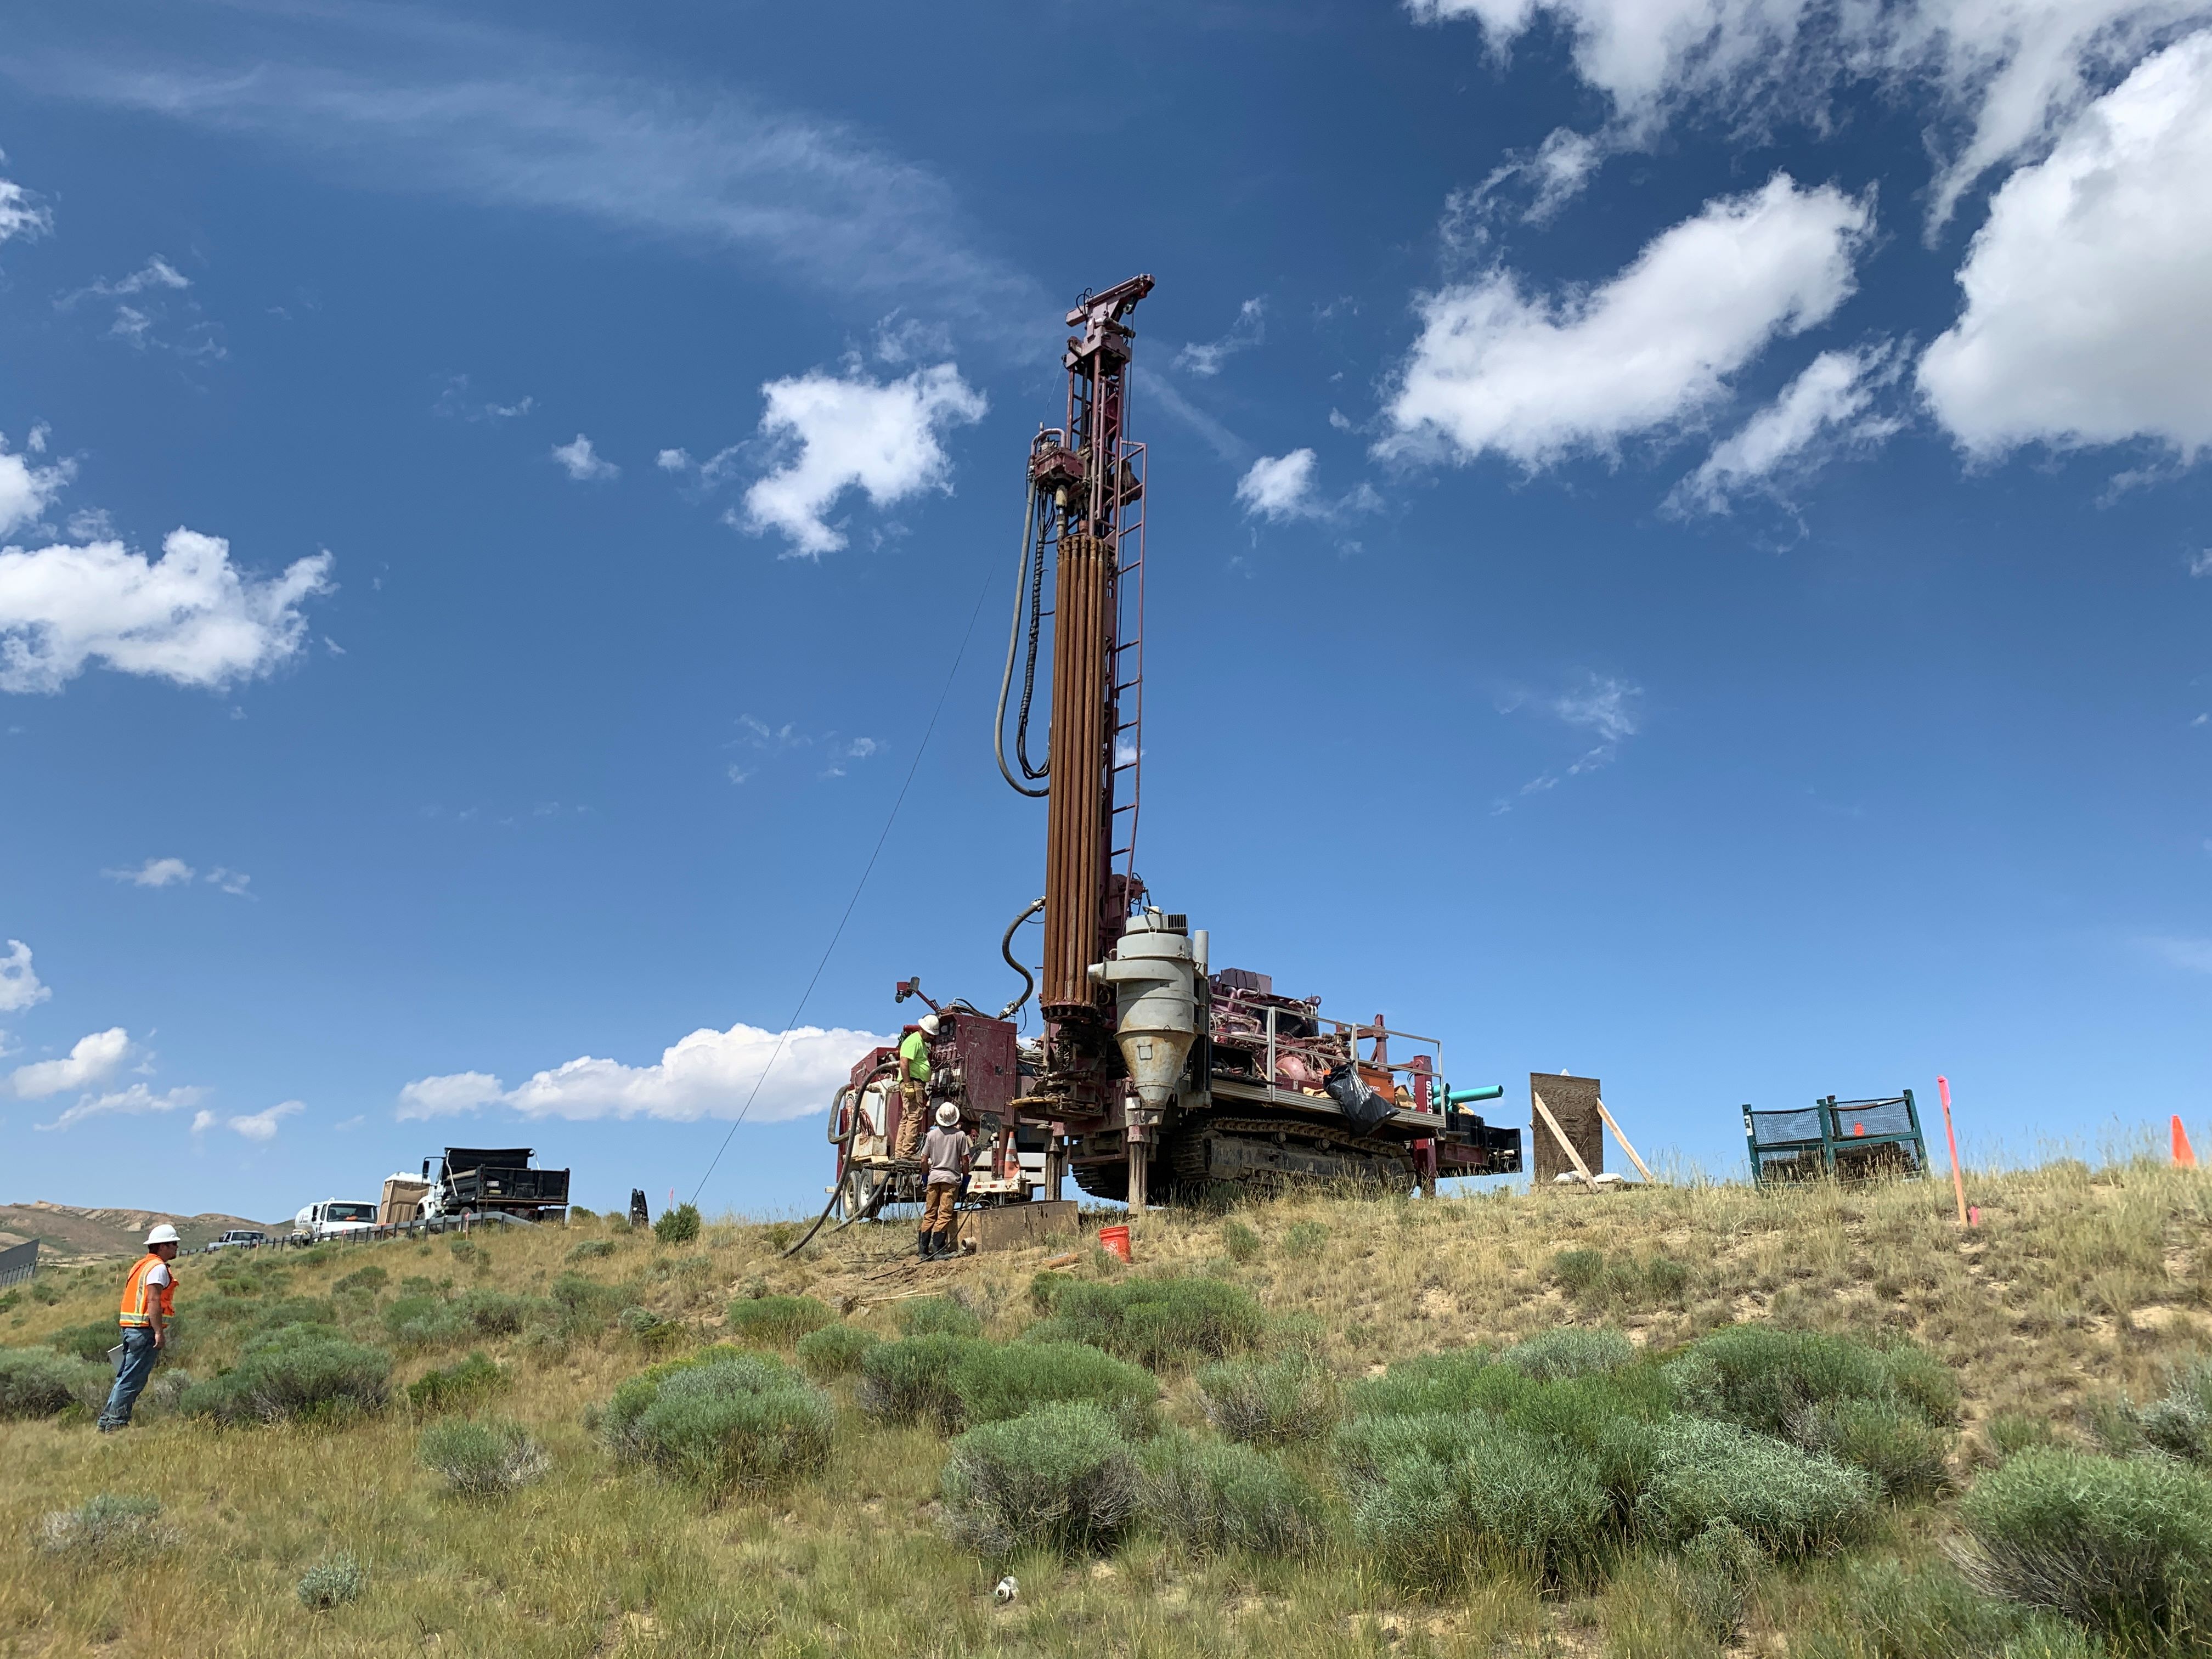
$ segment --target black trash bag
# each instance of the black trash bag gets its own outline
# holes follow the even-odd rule
[[[1333,1068],[1324,1079],[1324,1091],[1362,1131],[1370,1129],[1388,1116],[1394,1108],[1394,1101],[1370,1086],[1358,1073],[1353,1064],[1347,1062]]]

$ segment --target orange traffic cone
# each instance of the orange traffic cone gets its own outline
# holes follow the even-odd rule
[[[2177,1167],[2193,1169],[2197,1167],[2197,1159],[2180,1116],[2175,1114],[2172,1118],[2172,1160]]]

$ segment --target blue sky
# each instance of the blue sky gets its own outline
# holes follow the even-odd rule
[[[909,772],[914,781],[843,934],[702,1201],[762,1213],[818,1205],[829,1080],[896,1019],[894,979],[987,1003],[1011,994],[997,937],[1042,886],[1042,809],[1006,792],[988,753],[1027,435],[1058,410],[1060,313],[1079,292],[1146,270],[1133,422],[1152,453],[1143,873],[1234,964],[1443,1040],[1456,1081],[1594,1073],[1644,1151],[1740,1168],[1738,1107],[1954,1085],[1968,1146],[2016,1152],[2205,1110],[2212,938],[2212,543],[2202,455],[2212,417],[2212,5],[2098,0],[1836,7],[1798,0],[1441,0],[1323,6],[901,6],[441,9],[246,2],[49,9],[0,48],[0,1127],[7,1197],[286,1216],[459,1140],[531,1141],[596,1205],[696,1187],[805,989]]]

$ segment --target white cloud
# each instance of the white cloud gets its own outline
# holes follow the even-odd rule
[[[1612,147],[1608,139],[1562,127],[1551,132],[1534,153],[1513,153],[1478,185],[1449,193],[1439,231],[1447,252],[1456,262],[1474,255],[1489,241],[1492,224],[1509,210],[1508,191],[1528,198],[1514,216],[1522,224],[1547,224],[1593,179]]]
[[[1941,106],[1927,137],[1940,164],[1929,210],[1932,226],[1947,221],[1962,192],[1991,167],[2033,150],[2105,82],[2137,59],[2164,32],[2203,14],[2201,0],[1907,0],[1879,5],[1862,0],[1407,0],[1408,9],[1423,21],[1474,18],[1500,52],[1547,15],[1569,33],[1577,73],[1609,96],[1626,133],[1644,142],[1683,104],[1700,100],[1753,122],[1782,112],[1822,119],[1830,90],[1848,79],[1870,77],[1893,89],[1924,86]]]
[[[232,896],[252,896],[246,891],[252,878],[250,875],[218,866],[206,873],[205,881],[218,887],[219,890]]]
[[[29,191],[14,181],[0,179],[0,243],[20,237],[31,240],[52,229],[52,211],[34,203]]]
[[[1931,344],[1920,363],[1917,382],[1940,420],[1969,452],[1984,458],[2036,441],[2063,447],[2151,438],[2194,459],[2212,435],[2212,33],[2201,33],[2155,56],[2071,122],[2046,160],[2016,171],[1999,190],[1958,278],[1966,300],[1959,322]]]
[[[23,455],[0,449],[0,535],[7,535],[21,526],[36,520],[72,477],[75,464],[66,459],[46,467],[33,467]],[[33,453],[43,450],[43,441],[33,441]],[[40,440],[43,428],[34,430],[33,440]]]
[[[1728,512],[1730,498],[1751,488],[1771,486],[1785,473],[1803,472],[1815,465],[1821,452],[1840,443],[1874,442],[1897,431],[1899,420],[1870,413],[1875,392],[1896,376],[1899,367],[1890,348],[1881,346],[1857,351],[1822,352],[1768,405],[1755,413],[1739,430],[1717,445],[1704,463],[1671,494],[1668,505],[1677,511]]]
[[[1759,191],[1711,202],[1699,215],[1656,236],[1627,269],[1607,283],[1554,300],[1524,296],[1518,278],[1504,269],[1423,298],[1421,330],[1388,412],[1397,431],[1376,447],[1386,456],[1446,455],[1462,461],[1494,451],[1534,471],[1582,449],[1612,454],[1622,439],[1692,420],[1723,393],[1726,380],[1773,339],[1823,323],[1853,290],[1852,263],[1872,224],[1871,205],[1826,185],[1806,190],[1780,173]]]
[[[0,1012],[15,1012],[26,1009],[51,998],[52,990],[40,981],[33,968],[33,952],[23,941],[9,939],[6,955],[0,955]]]
[[[191,1126],[191,1133],[198,1134],[215,1126],[219,1120],[216,1114],[210,1110],[201,1109],[196,1113]]]
[[[2212,549],[2205,549],[2191,556],[2189,573],[2192,577],[2203,577],[2212,575]]]
[[[400,1093],[397,1116],[403,1120],[430,1119],[500,1105],[531,1117],[574,1120],[649,1118],[681,1121],[734,1117],[744,1106],[778,1044],[778,1033],[739,1024],[726,1031],[702,1028],[665,1051],[658,1064],[633,1067],[609,1059],[578,1058],[507,1091],[497,1077],[480,1071],[430,1077],[407,1085]],[[791,1031],[749,1115],[756,1121],[785,1121],[825,1109],[831,1092],[846,1080],[852,1064],[870,1049],[896,1040],[860,1030],[804,1027]]]
[[[1265,295],[1245,300],[1227,333],[1212,343],[1184,344],[1171,361],[1171,367],[1203,378],[1217,375],[1227,357],[1257,346],[1264,339]]]
[[[1279,457],[1259,459],[1247,471],[1236,486],[1236,498],[1246,512],[1278,523],[1316,515],[1320,509],[1313,491],[1317,458],[1312,448],[1300,448]]]
[[[662,448],[656,455],[656,465],[661,470],[672,472],[679,472],[688,470],[692,465],[692,459],[685,449],[677,448]]]
[[[823,516],[848,488],[859,487],[878,508],[932,489],[949,491],[951,463],[939,439],[944,429],[980,420],[988,408],[984,396],[963,382],[954,365],[946,362],[881,386],[860,374],[843,379],[819,372],[765,384],[762,435],[786,447],[785,461],[745,491],[744,527],[754,534],[778,529],[789,538],[797,554],[816,556],[844,546],[844,533]]]
[[[254,1114],[233,1115],[226,1121],[225,1127],[250,1140],[258,1144],[266,1144],[276,1137],[281,1120],[304,1111],[304,1103],[291,1099]]]
[[[573,481],[582,482],[611,479],[619,476],[620,467],[595,454],[591,441],[580,432],[570,443],[554,447],[550,454],[561,465]]]
[[[1549,791],[1566,779],[1603,769],[1617,757],[1621,744],[1641,730],[1643,688],[1616,678],[1590,673],[1581,686],[1548,699],[1535,700],[1516,696],[1508,708],[1534,705],[1571,727],[1593,733],[1598,741],[1565,765],[1549,769],[1522,785],[1517,793],[1520,799]],[[1492,812],[1502,813],[1511,810],[1511,799],[1497,802]]]
[[[7,73],[46,97],[79,98],[261,142],[293,161],[372,185],[440,192],[466,201],[577,216],[601,226],[726,250],[772,266],[803,289],[953,310],[976,326],[1018,335],[1052,307],[1030,277],[976,247],[962,204],[940,175],[881,151],[850,125],[769,105],[712,73],[623,76],[538,33],[356,8],[339,34],[313,9],[260,12],[242,37],[207,19],[177,40],[154,28],[90,49],[43,50],[12,40]]]
[[[82,1037],[64,1059],[36,1062],[16,1068],[9,1078],[9,1091],[19,1099],[39,1099],[70,1091],[88,1089],[111,1078],[133,1053],[133,1046],[125,1028],[117,1027]]]
[[[2212,974],[2212,939],[2166,936],[2153,936],[2137,941],[2140,947],[2169,966],[2189,972]],[[2212,842],[2207,842],[2207,852],[2212,852]]]
[[[172,857],[149,858],[137,869],[106,869],[100,873],[111,878],[144,887],[155,888],[189,883],[194,879],[196,872],[181,860]]]
[[[229,562],[228,541],[180,528],[165,538],[161,559],[153,562],[114,540],[40,549],[0,548],[0,691],[52,693],[95,660],[119,672],[165,678],[179,684],[214,688],[268,674],[299,652],[307,625],[298,606],[307,599],[328,591],[332,557],[326,552],[297,560],[278,577],[264,580],[244,575]]]
[[[161,1113],[196,1106],[208,1091],[203,1088],[182,1085],[156,1096],[144,1084],[134,1084],[123,1090],[96,1095],[87,1093],[52,1123],[35,1126],[43,1130],[65,1129],[90,1117],[113,1115],[132,1115]]]
[[[191,287],[191,280],[182,275],[163,257],[155,253],[140,270],[115,281],[99,280],[56,301],[64,309],[87,297],[125,297],[153,291],[182,291]]]

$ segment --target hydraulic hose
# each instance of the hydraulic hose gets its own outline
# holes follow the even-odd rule
[[[878,1066],[857,1088],[848,1083],[833,1094],[830,1141],[839,1146],[840,1179],[814,1222],[795,1243],[781,1254],[785,1259],[795,1255],[813,1239],[844,1193],[843,1172],[849,1164],[850,1150],[860,1120],[860,1103],[868,1088],[879,1078],[896,1069],[890,1061]],[[848,1094],[853,1097],[853,1107],[842,1139],[833,1130]],[[871,1213],[880,1201],[881,1188],[866,1211]],[[837,1231],[860,1216],[847,1217]]]
[[[1010,1019],[1034,993],[1036,985],[1031,972],[1012,954],[1012,945],[1016,932],[1030,916],[1043,909],[1046,900],[1041,896],[1016,916],[1009,925],[1002,939],[1002,955],[1006,963],[1024,981],[1024,989],[1001,1010],[998,1017],[1001,1020]]]
[[[1010,787],[1027,797],[1042,799],[1048,795],[1048,787],[1032,787],[1016,778],[1006,761],[1004,726],[1015,659],[1020,643],[1025,600],[1032,612],[1029,653],[1017,747],[1024,773],[1031,779],[1042,779],[1049,772],[1049,755],[1042,767],[1031,768],[1025,755],[1025,738],[1039,641],[1042,550],[1037,549],[1036,582],[1030,580],[1036,489],[1032,481],[1025,491],[1021,548],[1008,648],[994,723],[994,751],[999,769]]]

